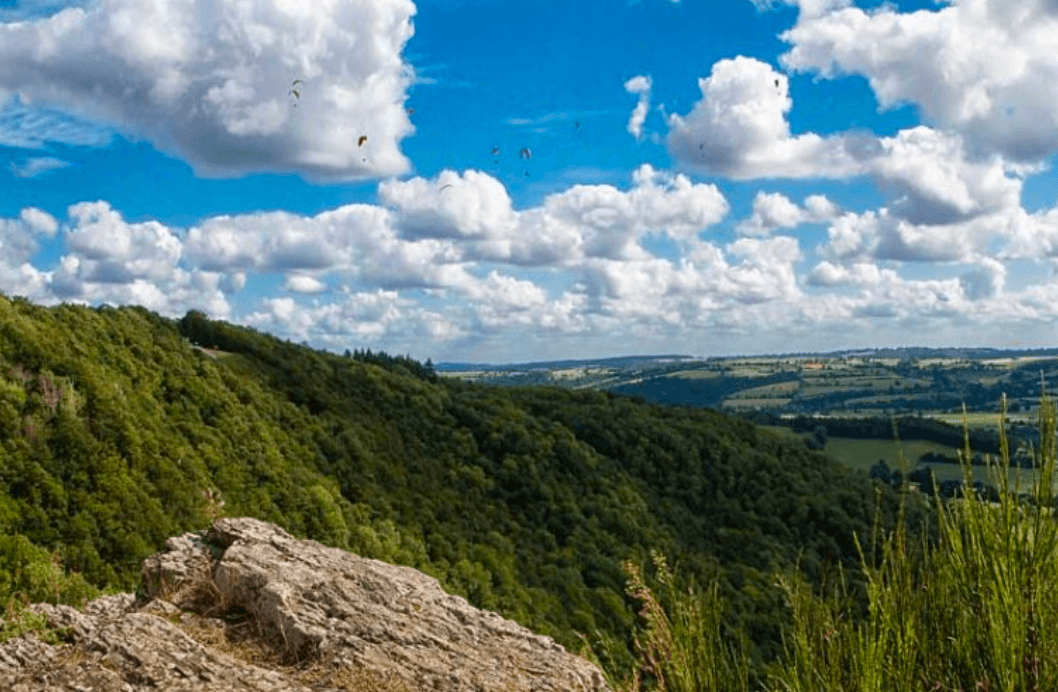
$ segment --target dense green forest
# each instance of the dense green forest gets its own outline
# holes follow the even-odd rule
[[[898,500],[893,490],[793,440],[706,409],[664,407],[610,393],[549,388],[494,388],[440,379],[426,363],[358,349],[337,356],[190,312],[177,322],[138,308],[43,307],[0,295],[0,552],[17,550],[24,564],[53,551],[69,571],[55,597],[81,598],[88,587],[134,589],[141,561],[174,534],[205,528],[210,512],[253,516],[277,523],[295,534],[371,557],[412,566],[438,577],[446,588],[579,650],[585,638],[619,643],[613,667],[629,666],[637,615],[620,565],[629,558],[649,571],[651,549],[668,556],[681,580],[717,581],[730,606],[726,621],[748,628],[755,666],[781,653],[780,631],[790,615],[772,572],[797,565],[815,585],[834,564],[859,565],[854,535],[868,540],[876,513],[882,530],[893,528]],[[0,599],[41,585],[13,566],[0,576]],[[917,497],[908,516],[913,528],[930,525],[930,509]]]

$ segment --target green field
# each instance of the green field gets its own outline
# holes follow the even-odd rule
[[[916,462],[921,455],[930,452],[935,452],[949,456],[955,456],[958,450],[941,444],[925,441],[893,441],[840,438],[833,437],[828,439],[825,452],[853,468],[861,468],[867,470],[880,459],[884,459],[892,469],[897,467],[898,450],[902,451],[910,467],[914,468]],[[938,481],[961,479],[961,470],[958,464],[930,464]],[[1033,481],[1033,471],[1011,467],[1008,471],[1008,478],[1012,488],[1018,481],[1019,476],[1022,491],[1028,491]],[[987,466],[974,466],[973,471],[973,478],[992,485]]]
[[[966,423],[971,427],[986,427],[997,428],[1000,414],[993,412],[970,412],[965,414]],[[928,417],[953,425],[962,426],[964,421],[964,413],[928,413]],[[1006,418],[1009,422],[1034,423],[1037,417],[1035,413],[1025,413],[1015,414],[1007,413]]]
[[[786,405],[792,400],[788,398],[768,398],[746,399],[730,398],[725,400],[723,405],[724,409],[747,409],[752,410],[772,408],[777,408]]]
[[[738,391],[729,397],[728,401],[737,400],[771,399],[780,398],[785,398],[787,401],[790,395],[797,390],[800,385],[798,382],[783,382],[752,387]]]
[[[867,471],[880,460],[884,460],[892,470],[898,467],[898,452],[902,452],[909,468],[913,469],[920,456],[932,452],[948,456],[957,456],[959,449],[933,442],[920,440],[904,441],[829,437],[824,452],[850,467]],[[955,464],[930,464],[938,481],[961,479],[961,468]],[[1020,476],[1021,490],[1026,491],[1031,487],[1033,471],[1013,468],[1007,471],[1012,489]],[[992,484],[987,466],[974,466],[974,480]],[[769,430],[793,436],[800,436],[790,428],[775,426],[766,426]]]
[[[932,452],[955,457],[957,450],[949,446],[927,441],[905,441],[862,439],[832,437],[827,440],[825,451],[833,457],[854,468],[868,469],[882,458],[893,468],[897,467],[898,453],[902,452],[908,463],[912,467],[921,455]]]
[[[688,379],[715,379],[720,377],[721,373],[715,371],[700,369],[694,369],[690,370],[682,370],[665,374],[664,377]]]

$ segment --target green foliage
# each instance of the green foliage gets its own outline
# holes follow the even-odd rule
[[[747,643],[744,630],[732,631],[722,623],[726,605],[720,597],[715,581],[704,593],[692,585],[683,590],[676,587],[674,577],[662,555],[654,551],[651,556],[656,573],[653,590],[646,582],[640,569],[630,562],[625,564],[625,570],[629,577],[628,592],[640,605],[639,615],[645,625],[635,639],[638,662],[630,679],[620,682],[611,681],[615,689],[638,692],[644,684],[659,691],[698,692],[744,691],[749,687],[750,671],[746,653]]]
[[[1058,616],[1051,605],[1058,594],[1058,525],[1054,520],[1055,496],[1051,482],[1058,467],[1058,413],[1052,400],[1041,398],[1039,449],[1033,460],[1039,471],[1026,504],[1018,486],[1009,487],[1004,469],[1009,463],[1009,449],[1000,419],[1000,458],[990,468],[1000,487],[1000,501],[991,503],[968,491],[964,500],[945,501],[935,493],[940,523],[939,540],[930,542],[927,533],[912,535],[900,520],[881,543],[881,562],[860,553],[860,568],[867,581],[867,603],[858,602],[843,565],[826,572],[819,589],[813,589],[802,573],[786,568],[773,573],[792,612],[792,624],[783,633],[785,653],[758,678],[746,664],[744,630],[723,630],[719,615],[729,604],[714,587],[701,594],[673,590],[673,578],[660,554],[652,554],[656,573],[652,588],[637,566],[628,562],[629,592],[639,603],[642,625],[635,637],[637,660],[629,677],[609,680],[618,692],[657,690],[808,692],[880,692],[892,690],[982,690],[995,691],[1052,690],[1058,685],[1058,647],[1047,634],[1058,627]],[[971,482],[971,449],[967,432],[962,457],[963,481],[968,490]],[[610,649],[605,641],[587,653],[601,663]],[[899,514],[909,508],[905,485]]]
[[[899,689],[1022,691],[1055,689],[1058,684],[1058,647],[1048,634],[1058,627],[1058,616],[1052,606],[1058,594],[1058,527],[1052,515],[1055,504],[1051,481],[1058,465],[1055,404],[1043,397],[1040,408],[1040,447],[1034,460],[1039,472],[1028,504],[1017,501],[1018,487],[1010,488],[1002,470],[1009,464],[1009,451],[1000,421],[1000,458],[992,467],[1000,487],[999,503],[990,503],[967,491],[966,499],[942,503],[939,496],[940,543],[915,553],[907,549],[914,543],[900,524],[884,541],[882,565],[861,567],[868,578],[869,616],[865,619],[849,618],[849,597],[843,581],[823,599],[812,596],[801,577],[792,574],[783,582],[795,617],[785,664],[777,669],[773,688],[791,692],[840,691],[872,692]],[[969,437],[963,459],[964,484],[969,487],[971,478]]]
[[[895,419],[878,417],[874,418],[828,418],[825,425],[821,425],[816,417],[804,416],[782,419],[775,415],[767,413],[747,416],[759,424],[773,424],[786,426],[797,432],[808,432],[819,438],[818,428],[822,428],[821,442],[825,444],[826,436],[860,439],[875,439],[889,441],[893,439],[894,425],[897,425],[901,440],[924,440],[958,448],[962,445],[964,433],[959,427],[937,420],[916,415],[899,416]],[[976,428],[968,431],[972,448],[977,452],[997,454],[1000,450],[997,431],[985,428]]]
[[[5,535],[0,537],[0,603],[5,604],[3,614],[0,618],[0,643],[31,631],[47,632],[47,623],[44,616],[27,611],[28,603],[47,603],[79,606],[99,595],[99,591],[86,582],[81,575],[68,573],[62,567],[59,556],[33,545],[22,535]]]
[[[320,352],[192,312],[176,323],[138,308],[41,307],[0,297],[0,529],[60,554],[64,563],[97,587],[134,588],[141,562],[170,536],[203,528],[214,512],[272,520],[294,534],[371,557],[413,566],[437,577],[447,589],[575,648],[583,636],[611,643],[608,666],[619,673],[632,671],[638,601],[627,592],[626,560],[642,565],[654,549],[677,561],[672,593],[708,583],[731,605],[723,614],[723,627],[745,627],[750,666],[756,674],[780,653],[788,615],[771,570],[798,565],[813,585],[828,566],[857,564],[855,535],[869,535],[876,491],[864,473],[854,473],[804,445],[708,410],[659,407],[605,393],[542,388],[495,389],[444,380],[408,358],[357,350],[347,356]],[[889,488],[879,488],[881,525],[888,531],[895,523],[899,497]],[[929,510],[921,503],[908,514],[914,529]],[[851,585],[866,600],[866,582]]]
[[[0,602],[6,603],[23,598],[33,602],[45,602],[55,604],[79,605],[84,601],[97,596],[99,592],[85,581],[81,575],[67,572],[63,569],[59,556],[33,545],[23,535],[8,536],[0,536]]]

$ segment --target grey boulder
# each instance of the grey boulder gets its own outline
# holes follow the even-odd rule
[[[217,519],[209,532],[170,538],[164,551],[148,558],[143,566],[145,596],[135,603],[130,595],[109,596],[91,603],[83,612],[64,606],[35,605],[30,608],[45,616],[61,641],[49,644],[33,633],[0,645],[0,688],[14,692],[180,690],[222,691],[431,690],[446,692],[610,692],[597,666],[498,614],[473,608],[464,598],[444,593],[437,580],[411,568],[396,566],[295,538],[276,526],[251,518]]]

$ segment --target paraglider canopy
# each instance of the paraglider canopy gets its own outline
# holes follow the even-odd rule
[[[531,159],[532,155],[531,151],[527,148],[523,148],[519,154],[520,158],[525,159]]]
[[[358,146],[362,146],[368,139],[369,138],[365,135],[361,135],[358,140]]]

